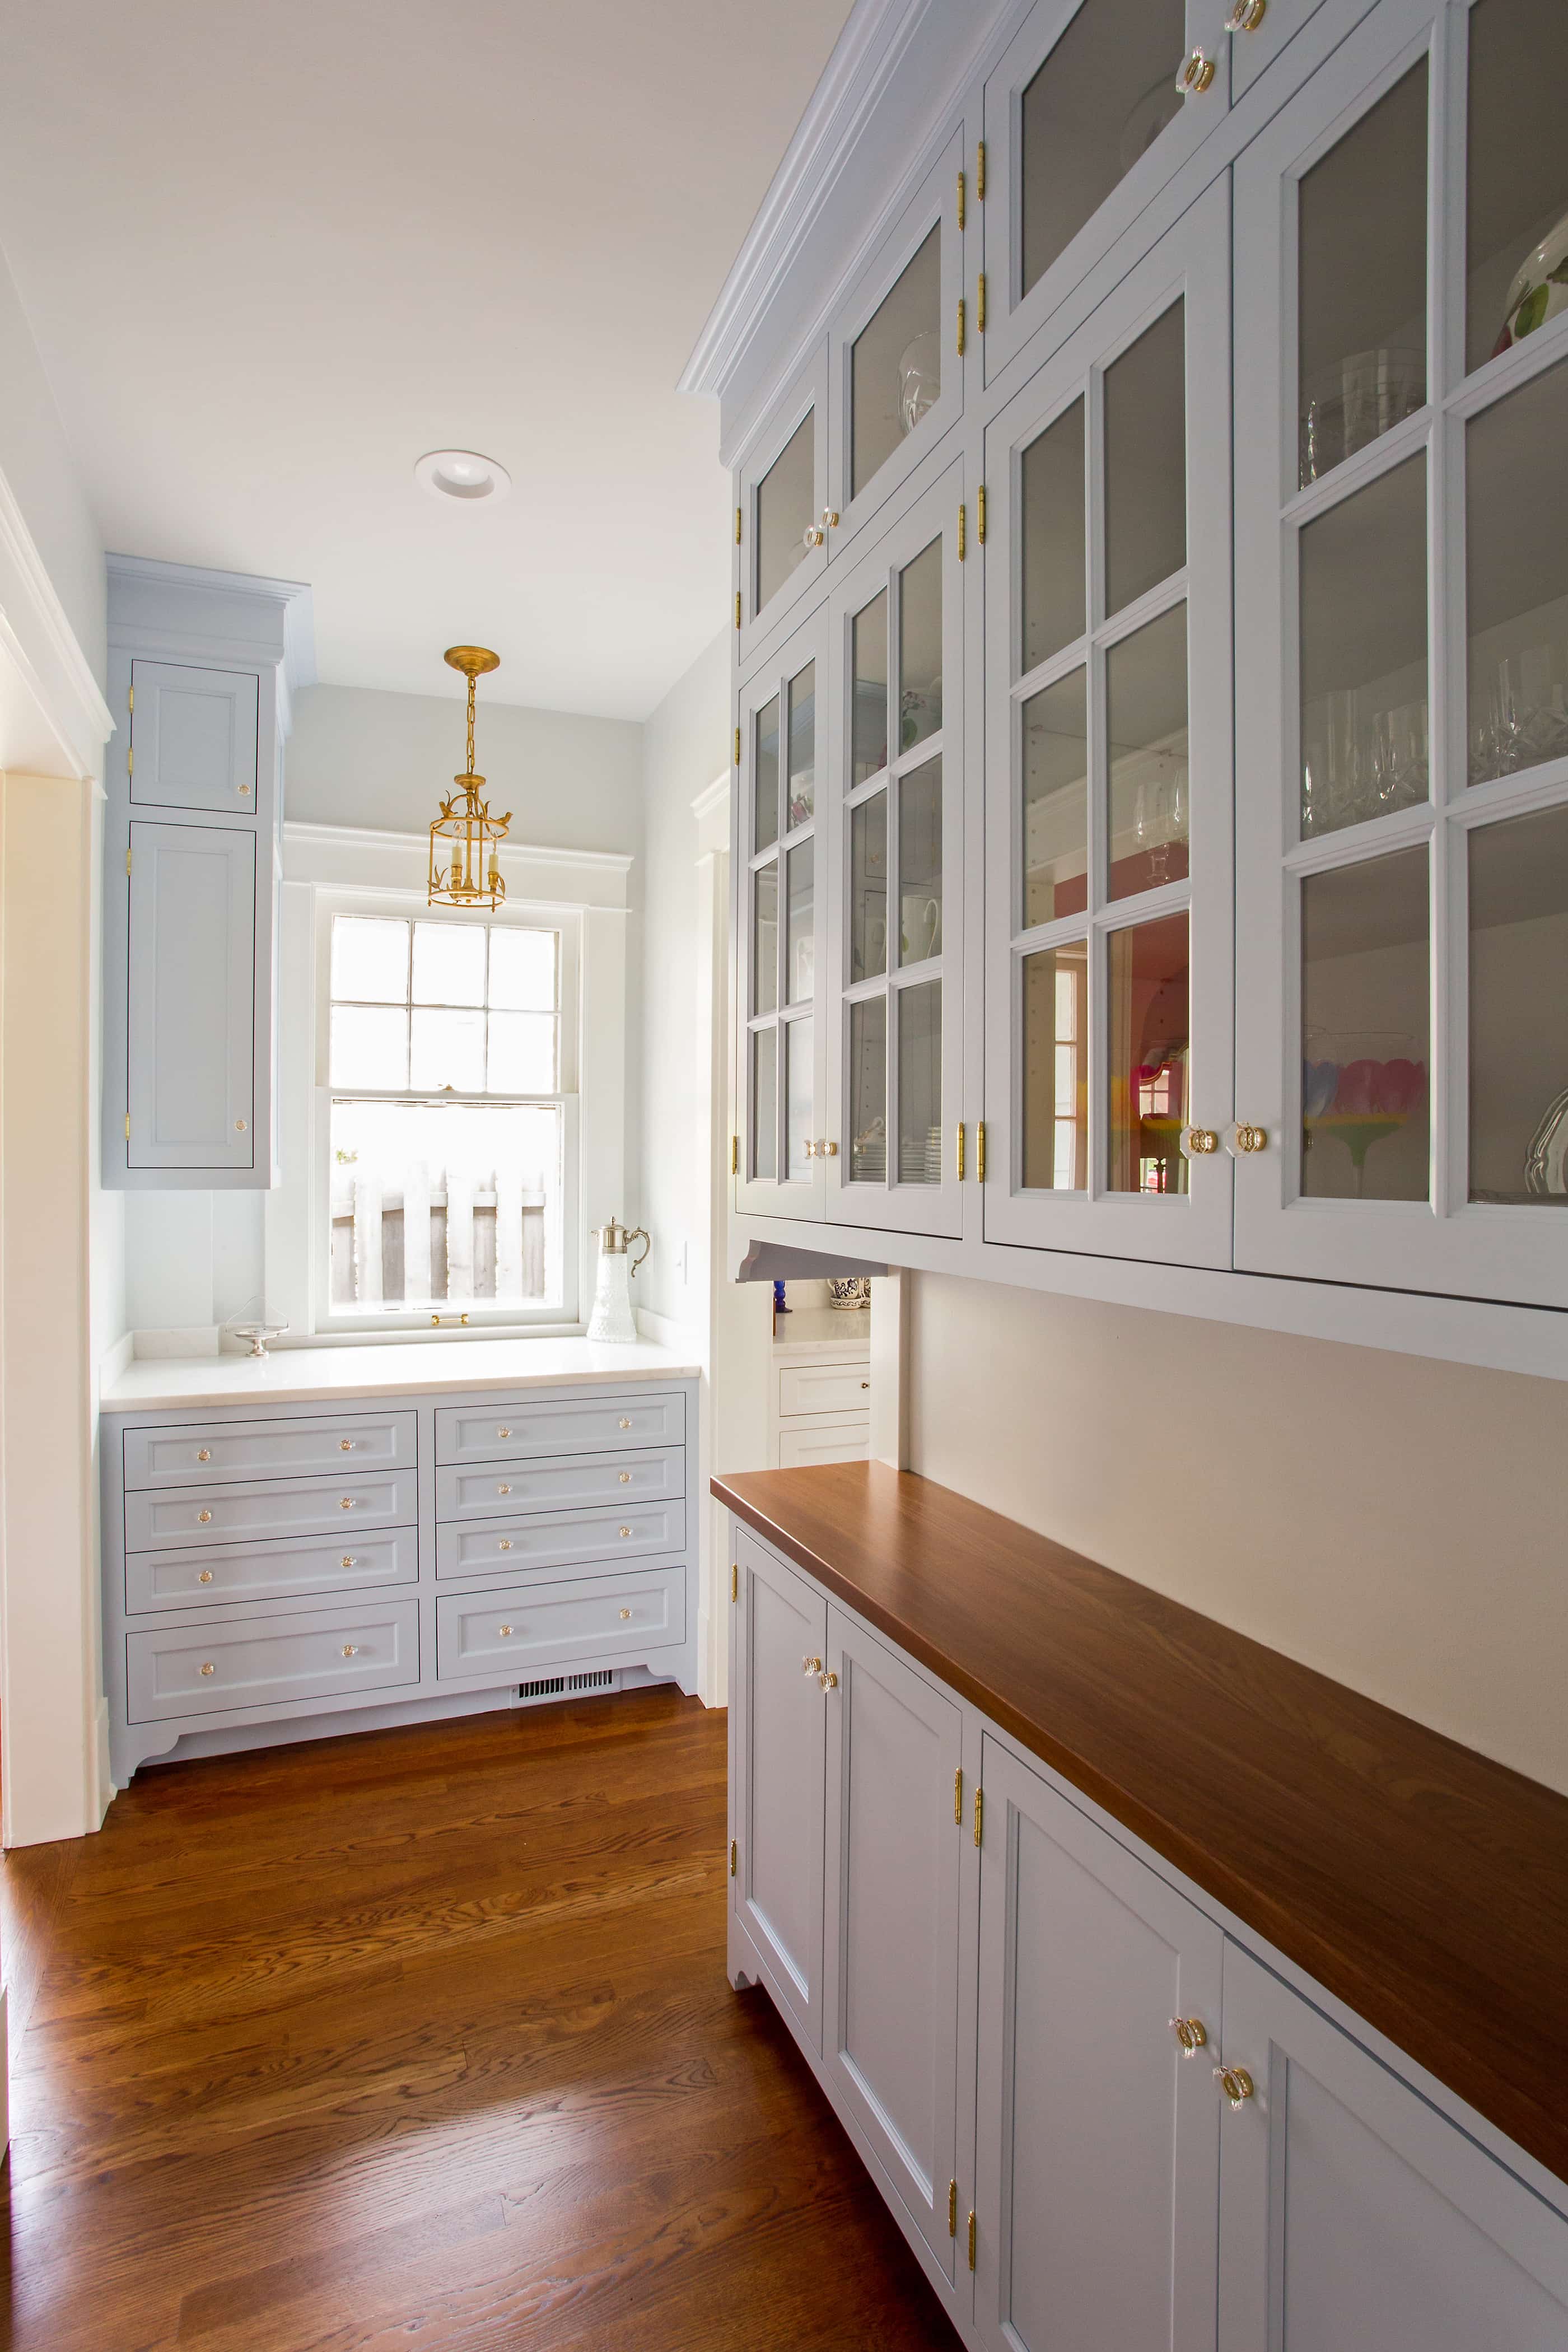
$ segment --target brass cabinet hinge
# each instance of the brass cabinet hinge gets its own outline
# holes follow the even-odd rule
[[[983,1185],[986,1179],[986,1130],[984,1122],[976,1122],[976,1160],[975,1181]]]
[[[127,760],[127,771],[128,774],[133,773],[133,763],[134,758],[133,746],[128,746]]]
[[[957,531],[957,551],[958,560],[962,562],[966,559],[966,534],[967,520],[965,504],[961,502],[958,509]]]
[[[737,1843],[732,1840],[730,1846],[730,1875],[734,1876],[737,1871]]]
[[[958,355],[963,357],[965,348],[965,325],[966,312],[964,299],[961,297],[958,301],[957,308],[956,349]]]
[[[132,684],[128,692],[128,711],[133,714],[134,705],[134,688]]]
[[[739,1135],[732,1135],[731,1139],[730,1160],[730,1171],[731,1175],[739,1175]]]
[[[986,542],[986,491],[984,484],[980,484],[977,488],[976,496],[977,514],[977,540],[982,546]]]
[[[734,735],[734,763],[738,768],[741,763],[742,754],[742,729],[737,725]]]
[[[128,1142],[131,1138],[131,1117],[127,1111],[124,1120],[124,1129],[125,1139]]]
[[[968,2267],[972,2273],[975,2268],[976,2259],[976,2218],[974,2210],[971,2210],[968,2217],[967,2245]]]
[[[737,589],[735,596],[735,628],[739,631],[742,626],[742,599],[741,591]]]
[[[963,1812],[963,1769],[959,1767],[954,1775],[953,1819],[956,1825],[962,1825]]]
[[[984,202],[985,195],[986,166],[986,145],[983,139],[977,143],[976,159],[976,195],[978,200]]]
[[[965,1145],[966,1130],[964,1122],[959,1122],[956,1130],[956,1180],[961,1182],[965,1179]]]
[[[735,542],[738,546],[742,543],[742,509],[738,505],[735,511]]]
[[[731,1599],[733,1603],[738,1601],[738,1563],[732,1563],[731,1574]]]
[[[973,1843],[978,1849],[983,1842],[984,1800],[983,1787],[977,1785],[974,1794],[973,1815]]]
[[[129,845],[126,852],[125,868],[128,878],[131,875],[132,868],[132,854]]]
[[[979,332],[984,335],[986,326],[986,278],[984,271],[978,276],[976,309],[976,326]]]
[[[957,226],[961,231],[965,227],[966,213],[966,174],[961,170],[957,176]]]
[[[956,2238],[957,2227],[957,2206],[958,2186],[955,2179],[950,2180],[948,2205],[948,2224],[950,2237]]]

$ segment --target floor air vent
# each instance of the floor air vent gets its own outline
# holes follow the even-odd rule
[[[565,1677],[554,1676],[524,1683],[519,1688],[519,1696],[525,1698],[561,1695],[566,1687]]]
[[[615,1669],[603,1669],[541,1678],[520,1685],[518,1694],[520,1699],[543,1698],[572,1693],[611,1689],[618,1686],[618,1675]]]
[[[567,1687],[574,1692],[614,1686],[616,1677],[614,1670],[595,1670],[574,1674],[567,1677]]]

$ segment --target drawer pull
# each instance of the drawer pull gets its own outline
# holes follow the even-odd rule
[[[498,1426],[496,1433],[497,1438],[504,1440],[510,1439],[513,1433],[511,1428],[508,1426]]]
[[[212,1676],[216,1670],[213,1663],[205,1662],[200,1665],[200,1674],[204,1676]]]
[[[204,1447],[199,1449],[196,1457],[198,1463],[205,1463],[211,1460],[210,1449]]]
[[[497,1487],[497,1493],[501,1496],[508,1496],[512,1491],[510,1483],[500,1483]]]
[[[619,1613],[621,1620],[626,1621],[630,1619],[632,1612],[628,1607],[621,1607]]]
[[[342,1655],[346,1659],[358,1654],[358,1645],[352,1643],[342,1645]]]
[[[357,1557],[351,1555],[342,1555],[341,1560],[342,1567],[348,1569],[357,1564]]]
[[[209,1524],[213,1517],[210,1509],[203,1508],[197,1515],[198,1524]]]
[[[509,1638],[512,1636],[513,1629],[510,1624],[503,1623],[498,1627],[498,1635],[502,1638]]]
[[[630,1418],[623,1416],[619,1418],[618,1426],[623,1430],[629,1430],[632,1425]]]
[[[510,1538],[503,1538],[499,1541],[499,1549],[503,1552],[509,1552],[513,1547],[513,1540]]]
[[[632,1529],[629,1526],[622,1525],[618,1531],[620,1538],[628,1539],[632,1534]]]
[[[626,1484],[630,1483],[632,1475],[628,1472],[624,1470],[618,1474],[619,1483]]]
[[[345,1453],[353,1450],[353,1441],[346,1438],[340,1442],[340,1449]]]
[[[340,1508],[346,1510],[352,1510],[355,1506],[355,1498],[346,1496],[340,1498]]]
[[[866,1391],[869,1389],[870,1383],[868,1380],[862,1381],[859,1384],[861,1390]]]
[[[204,1585],[211,1584],[213,1580],[213,1572],[209,1570],[203,1570],[198,1576],[198,1582]]]

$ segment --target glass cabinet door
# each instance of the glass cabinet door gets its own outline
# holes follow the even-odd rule
[[[1552,93],[1568,84],[1568,10],[1557,0],[1384,0],[1237,165],[1237,1263],[1252,1269],[1568,1306],[1568,145]]]
[[[1226,32],[1230,0],[1038,0],[984,88],[985,152],[984,254],[987,296],[984,367],[989,383],[1147,205],[1158,189],[1218,124],[1227,107],[1231,44],[1247,37]],[[1300,19],[1310,0],[1270,0],[1257,32],[1270,49],[1284,18]]]
[[[958,1149],[962,1050],[963,561],[959,554],[961,505],[967,547],[973,532],[961,467],[954,467],[910,507],[834,592],[830,610],[833,731],[838,770],[830,834],[834,845],[827,1045],[826,1214],[833,1223],[913,1233],[956,1234],[960,1228]]]
[[[739,1123],[735,1197],[737,1207],[783,1217],[820,1219],[823,1213],[823,1026],[816,1003],[825,932],[823,835],[818,779],[824,772],[822,687],[826,677],[825,615],[819,612],[748,684],[739,698],[736,957]]]
[[[987,436],[986,1128],[985,1236],[988,1240],[1208,1265],[1229,1264],[1231,1173],[1218,1139],[1231,1114],[1231,843],[1228,193],[1222,182],[1201,200],[1005,409]]]
[[[970,220],[971,191],[959,192],[965,154],[963,134],[954,133],[917,195],[871,257],[840,310],[830,336],[831,435],[829,478],[832,486],[830,550],[836,556],[877,515],[962,413],[963,369],[975,334],[973,291],[965,298],[962,214]]]
[[[801,599],[819,583],[828,558],[828,449],[826,352],[824,346],[754,436],[734,476],[732,621],[739,636],[741,667],[746,669],[796,612]]]

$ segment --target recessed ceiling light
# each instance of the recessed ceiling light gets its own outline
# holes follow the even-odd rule
[[[510,476],[497,461],[473,451],[449,449],[429,452],[418,460],[414,469],[416,480],[432,495],[467,502],[504,498],[511,487]]]

